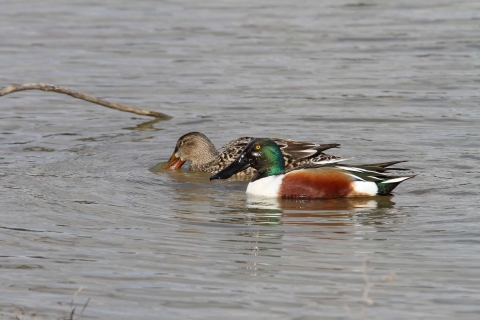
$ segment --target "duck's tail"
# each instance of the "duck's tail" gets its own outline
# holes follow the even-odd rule
[[[387,195],[391,193],[400,183],[416,176],[415,174],[411,175],[394,176],[385,173],[386,170],[409,170],[402,168],[388,168],[389,166],[405,161],[394,161],[390,162],[386,162],[355,166],[345,165],[338,165],[335,167],[348,171],[351,175],[356,181],[373,182],[377,185],[378,190],[376,195]]]
[[[417,175],[408,175],[410,176],[393,177],[389,177],[389,179],[377,182],[376,182],[378,189],[378,195],[387,195],[391,193],[400,183],[411,178],[415,177]]]

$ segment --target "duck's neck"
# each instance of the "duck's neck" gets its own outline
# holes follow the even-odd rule
[[[193,158],[191,166],[192,169],[197,169],[202,167],[218,158],[220,154],[211,141],[207,140],[209,141],[204,141],[204,142],[201,147],[197,151],[194,157]]]

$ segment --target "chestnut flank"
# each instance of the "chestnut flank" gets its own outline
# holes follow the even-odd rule
[[[279,192],[280,197],[285,198],[301,198],[320,199],[339,198],[348,197],[353,191],[352,181],[349,175],[346,174],[341,170],[333,168],[329,169],[323,168],[319,170],[299,170],[288,173],[284,176]]]

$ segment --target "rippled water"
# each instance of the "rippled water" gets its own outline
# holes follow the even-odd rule
[[[75,299],[76,315],[91,297],[82,319],[476,319],[480,317],[479,147],[480,4],[476,1],[241,1],[173,1],[96,2],[72,1],[67,4],[48,1],[3,1],[0,16],[0,78],[2,87],[12,83],[44,82],[63,86],[112,101],[164,112],[175,117],[168,121],[155,121],[115,111],[58,94],[37,91],[14,93],[0,99],[0,318],[14,319],[15,310],[40,319],[56,319],[67,314],[74,291],[84,288]],[[179,136],[190,131],[203,131],[218,146],[243,135],[274,136],[323,143],[342,143],[333,153],[362,163],[405,159],[418,176],[401,184],[393,197],[350,200],[306,201],[283,201],[275,205],[246,201],[246,181],[208,181],[208,175],[179,172],[150,172],[151,167],[168,159]],[[368,258],[370,280],[381,280],[371,288],[365,286],[363,264]],[[373,304],[361,303],[365,288]]]

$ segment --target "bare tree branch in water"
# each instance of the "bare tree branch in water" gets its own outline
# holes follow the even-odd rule
[[[70,306],[70,311],[68,317],[64,318],[66,320],[74,320],[74,318],[73,318],[76,308],[73,307],[74,301],[76,297],[83,289],[83,287],[80,287],[75,293],[72,298]],[[88,299],[84,305],[79,315],[75,320],[80,320],[80,319],[82,316],[84,311],[88,304],[90,300],[90,298],[88,298]]]
[[[365,259],[363,262],[362,267],[365,284],[364,290],[362,298],[362,302],[366,305],[370,306],[374,304],[374,303],[373,299],[369,298],[368,296],[370,288],[376,284],[380,282],[390,282],[394,281],[394,277],[395,278],[393,274],[389,274],[381,277],[378,277],[371,279],[368,276],[368,269],[369,259]]]
[[[72,305],[74,305],[74,301],[76,297],[83,289],[83,287],[80,287],[74,294],[71,301],[70,306],[70,311],[69,311],[67,316],[59,318],[57,319],[60,320],[80,320],[87,306],[90,301],[89,297],[86,302],[83,306],[81,311],[79,315],[75,317],[74,316],[76,308]],[[14,305],[14,315],[16,320],[42,320],[38,318],[33,314],[30,314],[25,310],[19,307]]]
[[[0,97],[13,92],[28,90],[34,90],[51,91],[64,94],[70,95],[70,96],[97,104],[110,108],[126,112],[134,113],[139,115],[150,116],[166,120],[171,119],[171,116],[158,112],[147,110],[140,109],[132,107],[109,102],[104,100],[93,97],[89,95],[74,91],[66,88],[48,84],[36,83],[31,83],[22,85],[16,84],[12,84],[1,90],[0,91]]]
[[[371,306],[374,304],[374,300],[368,297],[369,291],[374,285],[380,282],[390,282],[394,281],[394,275],[390,274],[380,277],[375,277],[377,278],[370,279],[368,275],[368,265],[370,261],[367,257],[362,264],[362,272],[365,283],[365,286],[363,291],[362,300],[362,306],[360,311],[359,320],[365,320],[365,306]],[[350,319],[354,319],[348,305],[344,305],[346,311]]]

